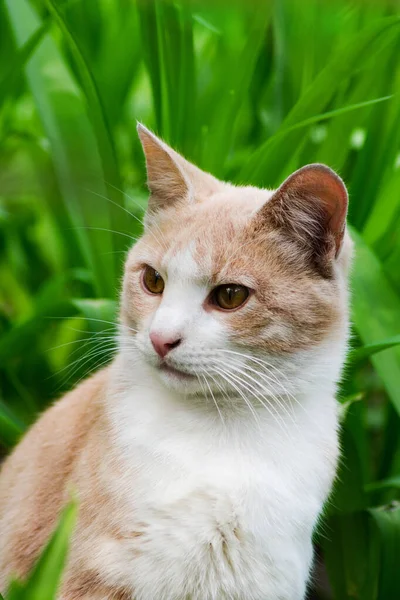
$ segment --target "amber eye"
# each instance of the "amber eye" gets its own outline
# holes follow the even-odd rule
[[[153,294],[161,294],[164,289],[164,281],[158,271],[147,265],[144,269],[142,277],[143,284],[146,289]]]
[[[249,295],[249,289],[244,286],[233,284],[228,284],[226,285],[222,285],[216,288],[213,293],[213,299],[215,303],[221,308],[225,310],[232,310],[242,305],[247,299]]]

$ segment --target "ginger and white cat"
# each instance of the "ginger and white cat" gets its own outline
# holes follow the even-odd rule
[[[345,226],[348,196],[342,180],[324,165],[309,165],[292,174],[275,192],[223,183],[186,161],[140,124],[138,130],[146,156],[150,197],[144,235],[131,250],[126,262],[121,303],[118,353],[112,363],[55,403],[34,425],[3,466],[0,479],[0,588],[3,593],[11,575],[23,577],[33,566],[73,489],[79,499],[79,516],[59,597],[63,600],[299,600],[304,598],[312,561],[312,533],[332,485],[338,456],[336,387],[345,355],[348,332],[347,272],[351,249]]]

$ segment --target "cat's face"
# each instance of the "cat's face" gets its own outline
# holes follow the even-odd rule
[[[347,206],[347,195],[341,180],[328,169],[315,166],[294,174],[276,193],[254,188],[239,188],[220,182],[190,165],[146,130],[140,131],[146,155],[151,196],[145,234],[131,251],[126,264],[122,302],[122,331],[132,339],[124,348],[127,353],[132,346],[168,387],[185,393],[212,392],[222,395],[229,389],[237,395],[255,393],[261,384],[273,394],[281,394],[282,377],[289,373],[291,364],[328,340],[342,340],[346,326],[346,316],[344,275],[346,258],[343,249],[344,223]]]

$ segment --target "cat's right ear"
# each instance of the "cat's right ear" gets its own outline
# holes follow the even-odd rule
[[[152,213],[156,212],[160,209],[166,208],[178,201],[184,201],[188,199],[190,194],[190,183],[179,163],[179,155],[160,139],[140,123],[138,123],[137,128],[138,134],[141,141],[146,160],[147,174],[147,182],[150,194],[148,210]]]
[[[211,175],[203,171],[188,161],[140,123],[136,126],[146,159],[147,175],[147,181],[150,192],[148,208],[148,214],[153,215],[159,211],[176,205],[194,201],[208,196],[219,189],[222,184]]]

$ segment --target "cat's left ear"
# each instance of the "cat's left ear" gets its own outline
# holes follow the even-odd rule
[[[265,205],[261,208],[260,212],[275,228],[279,228],[288,236],[297,241],[304,251],[325,274],[329,272],[332,261],[339,256],[343,241],[345,231],[348,202],[348,195],[344,182],[333,170],[323,164],[310,164],[298,170],[288,177]]]
[[[150,192],[148,211],[152,216],[160,210],[168,208],[179,203],[193,202],[197,199],[207,197],[220,188],[220,182],[211,175],[202,171],[197,167],[185,159],[139,122],[137,128],[138,134],[141,141],[146,160],[147,174],[147,181]]]

